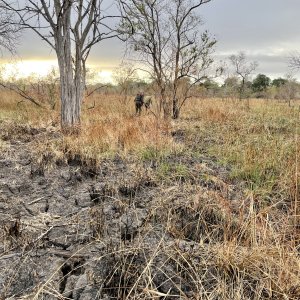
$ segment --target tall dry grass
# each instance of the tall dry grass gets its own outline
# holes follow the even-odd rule
[[[102,157],[112,156],[116,154],[125,156],[130,153],[134,153],[142,157],[153,157],[174,151],[180,151],[180,147],[174,143],[170,133],[171,128],[170,123],[160,119],[150,112],[139,117],[135,115],[134,101],[124,104],[121,96],[111,95],[96,95],[85,100],[82,109],[82,117],[81,130],[79,134],[62,138],[59,143],[55,142],[56,152],[62,151],[67,153],[69,157],[79,156],[83,159],[100,161]],[[1,110],[0,115],[0,121],[5,121],[10,124],[6,128],[11,127],[13,132],[13,124],[24,124],[37,127],[49,128],[53,130],[59,131],[59,108],[56,110],[52,110],[36,107],[25,101],[20,102],[21,100],[13,94],[9,92],[5,92],[0,103]],[[47,151],[48,142],[40,141],[37,147],[42,152]],[[53,144],[49,150],[54,151]]]
[[[268,203],[272,202],[272,199],[293,201],[299,198],[299,154],[299,125],[300,118],[299,103],[295,101],[294,106],[290,107],[285,103],[281,103],[277,101],[251,100],[249,109],[237,101],[203,100],[193,100],[187,105],[183,115],[184,120],[180,126],[185,126],[190,133],[191,140],[197,136],[198,148],[202,149],[210,155],[215,156],[220,163],[231,166],[231,175],[233,179],[246,181],[248,189],[253,192],[255,199],[259,200],[263,199]]]

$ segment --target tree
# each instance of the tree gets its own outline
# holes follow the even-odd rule
[[[248,78],[255,69],[257,68],[258,64],[257,62],[248,62],[246,56],[244,52],[240,52],[236,55],[230,55],[229,59],[234,68],[235,72],[241,79],[241,81],[239,89],[239,99],[242,100],[245,95],[246,87],[246,85]]]
[[[239,89],[239,78],[235,76],[228,76],[224,81],[224,83],[221,88],[222,96],[224,98],[228,97],[235,98],[236,98],[238,89]]]
[[[300,54],[297,52],[289,58],[289,68],[292,70],[296,70],[297,72],[300,68]]]
[[[155,82],[158,89],[160,108],[160,112],[163,112],[164,117],[172,116],[175,119],[179,117],[180,110],[187,99],[191,98],[191,93],[192,87],[208,77],[205,73],[213,62],[211,56],[216,40],[210,36],[207,31],[200,32],[199,27],[203,23],[196,10],[202,5],[212,1],[210,0],[119,0],[122,13],[124,18],[122,23],[121,30],[125,34],[132,49],[138,53],[140,62],[144,64],[145,70]]]
[[[208,79],[199,85],[202,86],[205,88],[205,93],[207,97],[215,97],[218,93],[220,89],[220,88],[217,82],[216,82],[211,79]]]
[[[278,78],[276,79],[274,79],[271,84],[271,85],[276,87],[279,88],[281,86],[286,84],[287,80],[288,79]]]
[[[52,67],[50,71],[48,73],[45,78],[39,78],[38,85],[39,83],[38,89],[39,93],[38,97],[44,100],[44,102],[45,102],[49,104],[52,110],[54,110],[59,101],[59,76],[58,71],[56,68]]]
[[[0,1],[0,47],[7,50],[11,53],[15,53],[15,49],[17,41],[19,35],[20,27],[13,23],[12,20],[14,20],[14,14],[2,8],[1,3]]]
[[[284,101],[288,102],[288,105],[291,106],[291,101],[296,98],[296,95],[299,90],[299,85],[296,80],[297,79],[293,78],[292,74],[287,74],[286,82],[278,88],[278,93],[280,98],[286,100]]]
[[[132,64],[123,62],[116,70],[115,69],[113,76],[114,80],[117,84],[120,89],[121,95],[123,95],[123,103],[126,104],[128,99],[128,95],[130,90],[130,87],[132,87],[133,83],[136,79],[136,70]]]
[[[263,74],[258,74],[256,78],[253,80],[252,84],[252,88],[254,92],[265,92],[270,85],[271,81],[271,79],[265,75]]]
[[[84,95],[86,79],[86,63],[92,47],[97,43],[105,39],[116,36],[116,34],[108,25],[104,23],[107,18],[103,13],[102,6],[103,0],[93,0],[89,1],[85,0],[31,0],[24,4],[19,4],[2,0],[0,2],[3,8],[8,12],[14,12],[18,20],[18,24],[23,28],[32,30],[39,36],[55,51],[58,61],[60,80],[61,114],[61,127],[64,132],[72,132],[77,129],[80,124],[81,106]]]

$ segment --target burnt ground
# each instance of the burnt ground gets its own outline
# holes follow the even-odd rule
[[[241,233],[236,215],[243,197],[242,186],[230,182],[228,169],[220,166],[210,158],[190,155],[170,156],[161,161],[114,158],[104,160],[97,166],[83,162],[79,157],[57,160],[48,167],[46,158],[37,157],[34,151],[38,140],[58,140],[62,138],[56,131],[21,126],[16,134],[2,132],[2,138],[8,146],[0,155],[0,299],[74,299],[78,300],[101,299],[196,299],[204,288],[208,292],[213,289],[218,279],[214,268],[208,269],[205,261],[214,256],[206,245],[222,242],[233,235],[246,236],[246,231]],[[172,135],[180,142],[184,142],[184,131]]]

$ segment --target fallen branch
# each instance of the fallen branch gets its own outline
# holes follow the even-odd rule
[[[30,96],[24,91],[19,88],[20,87],[15,86],[13,87],[9,85],[7,85],[2,82],[0,82],[0,86],[2,86],[4,88],[14,92],[23,98],[29,101],[39,107],[44,108],[37,100]],[[19,102],[17,103],[19,104],[23,101]]]
[[[108,87],[108,85],[103,85],[101,86],[100,86],[96,88],[87,94],[86,97],[87,99],[89,97],[97,91],[105,87]]]

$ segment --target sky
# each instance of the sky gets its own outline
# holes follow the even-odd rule
[[[257,61],[259,65],[255,73],[264,73],[273,79],[277,77],[283,77],[289,72],[288,65],[288,57],[300,50],[300,0],[295,0],[214,0],[200,7],[199,12],[205,23],[201,29],[207,29],[218,40],[215,55],[216,61],[227,59],[231,55],[243,50],[250,61]],[[22,62],[18,62],[21,74],[28,74],[32,72],[43,75],[55,64],[55,54],[34,32],[28,31],[23,34],[17,49],[17,56],[13,59]],[[111,73],[118,67],[124,56],[124,44],[116,39],[103,42],[94,47],[89,59],[89,64],[100,72],[99,77],[106,81],[111,80]],[[10,61],[10,56],[3,54],[2,61]],[[300,74],[294,74],[299,80]]]

